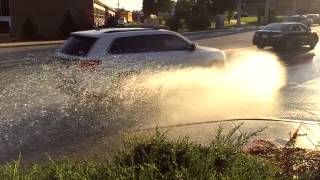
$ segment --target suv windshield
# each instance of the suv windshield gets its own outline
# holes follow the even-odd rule
[[[97,39],[93,37],[77,36],[71,36],[67,41],[63,47],[62,46],[61,52],[65,54],[79,56],[86,56],[89,51]]]

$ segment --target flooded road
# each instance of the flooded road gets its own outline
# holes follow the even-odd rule
[[[226,47],[230,62],[226,69],[206,68],[170,69],[144,72],[138,75],[126,76],[113,72],[95,71],[82,71],[76,68],[67,68],[57,64],[47,63],[52,57],[52,53],[56,47],[52,46],[35,50],[27,47],[22,50],[0,50],[2,63],[13,58],[26,60],[33,59],[32,65],[15,66],[8,66],[1,68],[0,77],[0,161],[4,162],[15,157],[20,153],[27,156],[31,153],[42,154],[84,142],[90,139],[98,140],[102,137],[116,134],[123,130],[137,127],[141,128],[216,120],[232,118],[264,118],[268,117],[303,120],[319,120],[320,110],[320,68],[318,56],[318,47],[313,51],[293,56],[275,54],[271,51],[259,51],[252,47],[237,49],[238,44],[233,44],[237,47]],[[250,33],[233,35],[206,40],[206,45],[226,41],[233,36],[241,39],[248,37]],[[203,44],[205,39],[198,42]]]

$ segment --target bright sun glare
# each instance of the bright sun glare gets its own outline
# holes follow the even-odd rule
[[[280,88],[285,85],[286,79],[284,69],[275,56],[268,53],[258,52],[242,52],[235,60],[230,63],[226,69],[222,70],[214,68],[189,68],[177,70],[170,70],[144,75],[143,87],[149,90],[156,91],[161,91],[161,100],[162,114],[165,115],[166,122],[175,123],[190,121],[200,121],[210,119],[217,119],[226,118],[231,115],[237,117],[257,116],[262,111],[270,112],[280,101],[274,101]],[[251,112],[246,111],[250,109]]]

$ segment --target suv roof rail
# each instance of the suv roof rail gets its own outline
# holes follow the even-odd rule
[[[141,29],[137,29],[131,28],[133,29],[128,28],[130,29],[120,30],[112,30],[104,32],[105,33],[113,33],[124,32],[139,31],[143,31],[154,30],[156,29],[147,28]]]

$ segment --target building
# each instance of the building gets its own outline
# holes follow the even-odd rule
[[[124,19],[128,22],[132,22],[133,20],[133,16],[132,12],[121,9],[118,10],[118,15],[119,19]]]
[[[1,8],[2,10],[5,9],[4,14],[0,16],[2,24],[6,24],[3,22],[7,22],[9,30],[11,35],[17,37],[22,37],[23,26],[27,20],[31,21],[37,30],[37,37],[45,39],[56,39],[60,37],[60,33],[61,27],[64,22],[66,18],[67,14],[70,14],[77,30],[91,29],[95,26],[105,25],[104,23],[109,14],[115,14],[115,10],[106,4],[98,0],[9,0],[0,0],[2,6],[5,5],[5,8]]]
[[[8,33],[10,29],[11,24],[10,15],[9,4],[9,0],[0,0],[0,33]]]
[[[95,0],[94,3],[94,22],[95,26],[104,26],[106,23],[106,19],[107,21],[108,16],[115,16],[116,13],[116,9],[112,8],[104,3],[100,2],[102,1]]]

